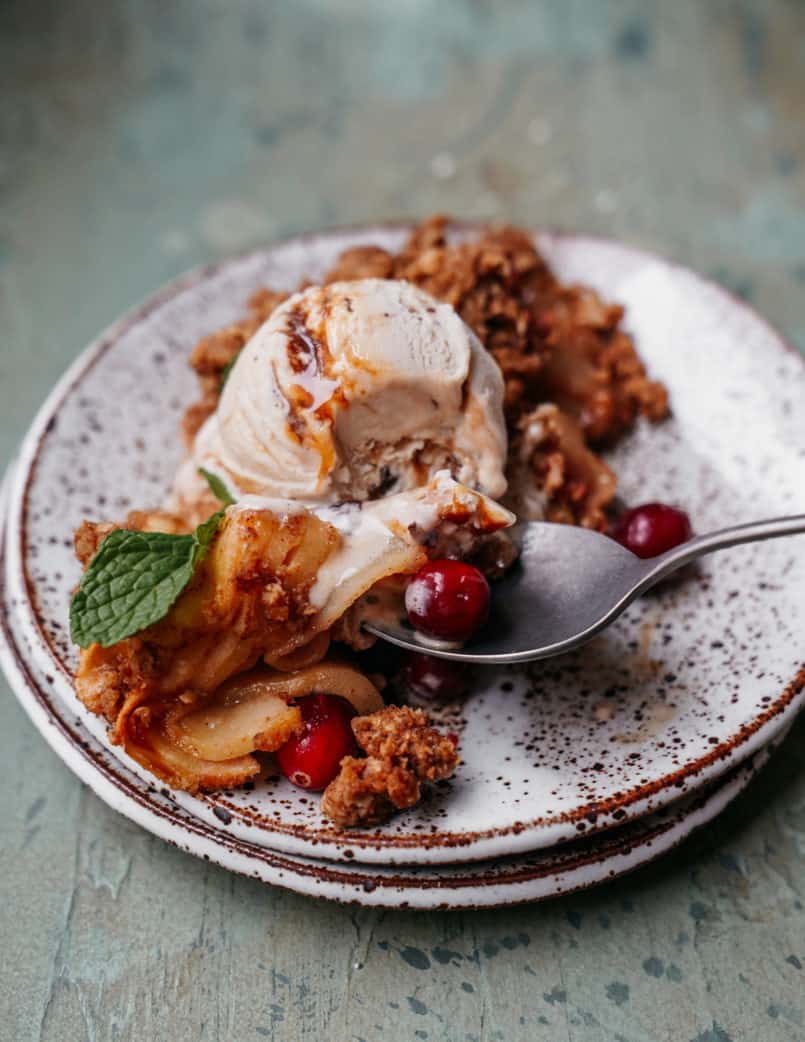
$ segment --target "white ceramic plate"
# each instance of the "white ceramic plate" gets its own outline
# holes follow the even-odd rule
[[[213,837],[224,821],[231,836],[290,854],[380,864],[423,864],[489,858],[542,848],[646,815],[715,778],[765,745],[792,718],[804,696],[805,548],[794,539],[732,550],[704,564],[700,575],[637,604],[609,632],[579,652],[516,672],[485,672],[471,698],[443,714],[460,734],[463,763],[454,782],[439,787],[424,804],[376,832],[341,834],[320,817],[316,802],[283,782],[202,798],[173,793],[177,805]],[[24,442],[10,486],[4,596],[11,641],[20,660],[11,675],[16,691],[43,731],[47,717],[69,727],[57,750],[72,764],[106,745],[103,724],[77,704],[69,677],[75,660],[66,629],[69,595],[80,573],[71,551],[71,531],[84,517],[117,518],[132,507],[158,505],[182,454],[176,424],[196,390],[185,360],[196,339],[241,314],[249,294],[264,283],[286,288],[321,275],[345,246],[370,241],[395,248],[406,234],[402,228],[375,227],[296,240],[194,273],[135,310],[88,348],[47,400]],[[684,504],[699,531],[761,516],[805,511],[805,419],[797,404],[805,400],[805,367],[770,328],[744,305],[690,272],[620,244],[576,237],[539,236],[539,244],[562,278],[587,282],[627,307],[628,324],[650,369],[670,387],[675,418],[659,427],[640,426],[613,454],[622,496],[628,503],[657,498]],[[154,781],[117,750],[111,750],[146,805],[158,799]]]

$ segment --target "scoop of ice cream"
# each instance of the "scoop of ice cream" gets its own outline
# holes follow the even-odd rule
[[[202,467],[220,478],[236,499],[248,494],[283,498],[315,504],[371,499],[423,486],[437,471],[446,469],[463,484],[496,498],[505,492],[506,436],[502,408],[503,382],[498,366],[453,309],[403,281],[369,279],[309,288],[284,302],[246,345],[228,377],[217,411],[199,431],[192,455],[177,480],[177,498],[192,501],[198,490],[198,469]]]

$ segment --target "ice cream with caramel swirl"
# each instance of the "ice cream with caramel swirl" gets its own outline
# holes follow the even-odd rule
[[[198,433],[192,455],[177,479],[176,497],[187,502],[204,491],[199,467],[217,475],[235,500],[246,494],[285,498],[311,505],[370,500],[424,486],[438,471],[446,470],[459,482],[494,498],[505,492],[506,435],[502,409],[503,383],[498,366],[456,312],[405,281],[367,279],[308,288],[284,301],[245,346],[227,380],[217,409]]]

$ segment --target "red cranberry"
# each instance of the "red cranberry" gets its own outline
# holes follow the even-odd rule
[[[486,621],[489,611],[490,590],[484,575],[475,567],[464,562],[447,560],[434,560],[423,566],[406,589],[405,604],[409,619],[415,628],[427,635],[449,641],[462,641],[467,639]]]
[[[294,784],[302,788],[316,791],[323,790],[336,775],[342,758],[348,755],[355,755],[359,750],[349,721],[357,714],[351,704],[339,696],[328,694],[312,694],[298,700],[303,722],[303,731],[290,739],[276,752],[277,763],[283,774]]]
[[[613,538],[639,557],[650,558],[661,554],[690,539],[693,533],[688,515],[678,509],[661,503],[650,503],[628,510],[613,526],[610,533]]]
[[[406,660],[405,675],[407,683],[413,692],[423,698],[442,700],[450,700],[460,698],[466,694],[468,686],[467,670],[463,664],[424,654],[410,653]]]

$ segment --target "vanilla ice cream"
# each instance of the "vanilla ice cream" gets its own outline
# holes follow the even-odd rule
[[[230,374],[217,409],[197,435],[192,455],[177,477],[176,499],[187,504],[200,496],[205,486],[197,471],[202,467],[219,477],[236,500],[249,494],[287,499],[313,506],[375,499],[423,486],[441,469],[466,486],[495,498],[505,493],[506,435],[502,409],[503,383],[498,366],[454,310],[404,281],[368,279],[310,288],[285,300],[245,346]]]

